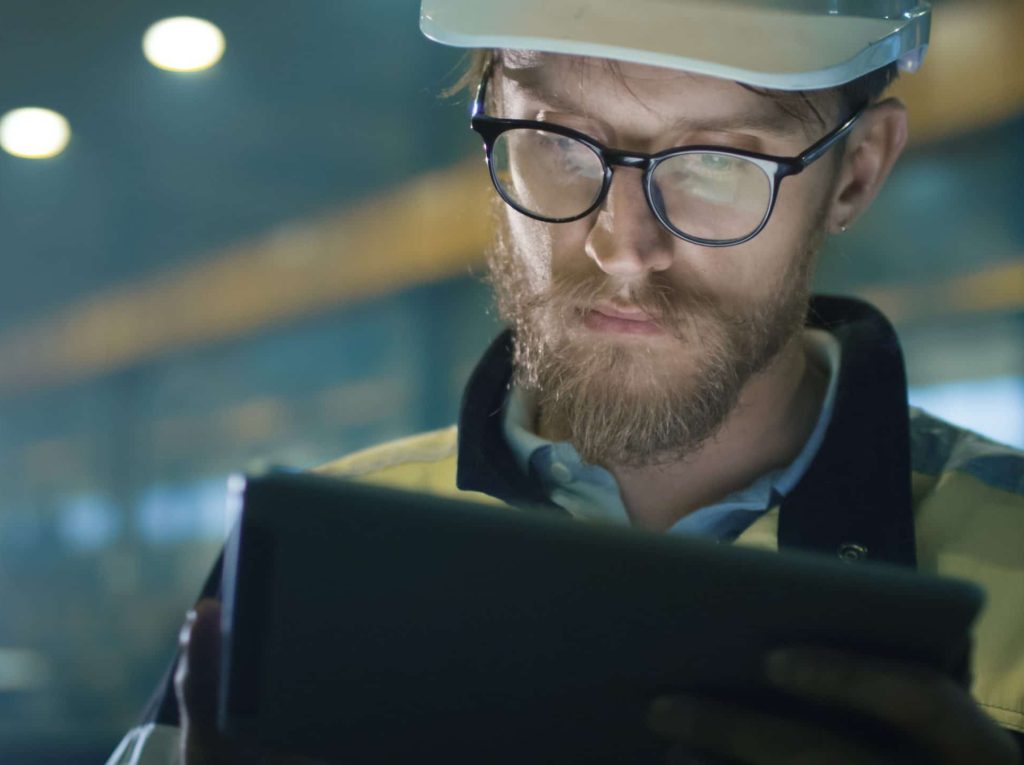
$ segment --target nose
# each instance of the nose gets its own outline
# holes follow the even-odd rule
[[[675,238],[657,219],[647,202],[643,189],[643,173],[640,169],[617,167],[608,194],[597,214],[585,244],[585,252],[608,275],[625,278],[638,277],[649,271],[667,270],[672,264]]]

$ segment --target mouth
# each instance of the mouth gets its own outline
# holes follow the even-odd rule
[[[593,331],[608,333],[636,335],[650,335],[663,334],[664,330],[656,318],[636,308],[617,307],[607,304],[601,304],[589,309],[583,309],[583,325]]]

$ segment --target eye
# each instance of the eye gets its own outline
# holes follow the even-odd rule
[[[564,170],[590,177],[599,177],[603,175],[603,167],[599,158],[588,146],[576,139],[558,134],[542,131],[538,131],[544,151],[549,155],[548,161],[555,163]]]
[[[712,171],[727,171],[737,166],[739,162],[737,159],[726,155],[706,153],[701,155],[701,164],[703,168]]]
[[[573,148],[576,142],[572,139],[562,135],[545,131],[536,131],[535,134],[540,142],[548,148],[562,152],[566,152]]]

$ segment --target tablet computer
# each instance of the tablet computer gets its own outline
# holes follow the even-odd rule
[[[629,762],[660,761],[663,745],[644,726],[648,705],[659,693],[690,692],[807,715],[829,715],[772,692],[762,677],[765,650],[779,645],[808,644],[844,647],[922,663],[965,682],[970,626],[983,601],[977,586],[878,564],[848,563],[803,553],[772,553],[701,540],[576,521],[542,510],[516,510],[422,495],[319,476],[282,474],[248,479],[237,490],[242,512],[227,545],[223,578],[223,647],[219,725],[226,734],[276,749],[345,762]]]

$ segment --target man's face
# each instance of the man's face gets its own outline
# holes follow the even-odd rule
[[[771,220],[759,236],[741,245],[714,249],[686,242],[663,228],[648,207],[641,187],[641,170],[616,167],[608,198],[596,212],[576,222],[553,224],[533,220],[503,205],[499,212],[499,233],[489,261],[502,316],[517,329],[517,382],[535,392],[543,417],[591,463],[639,466],[680,459],[712,436],[739,400],[744,384],[768,366],[799,332],[806,309],[814,254],[822,240],[835,172],[835,160],[824,160],[783,182]],[[785,113],[773,99],[726,81],[638,65],[542,54],[506,52],[492,82],[489,114],[558,123],[589,134],[606,146],[648,153],[684,145],[711,144],[794,157],[831,128],[805,124]]]

